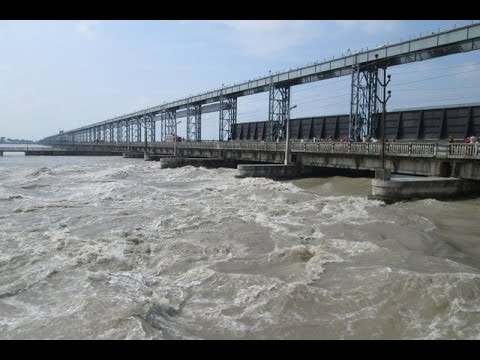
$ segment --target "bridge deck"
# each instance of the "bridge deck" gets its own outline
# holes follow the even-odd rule
[[[472,144],[441,142],[385,142],[385,156],[393,156],[425,158],[480,159],[480,143]],[[350,143],[334,142],[320,142],[291,140],[291,153],[312,153],[381,156],[382,142],[370,143],[354,142]],[[285,152],[285,142],[247,141],[229,141],[225,142],[215,141],[202,141],[198,142],[177,142],[177,149],[218,150],[257,151],[280,152]],[[125,151],[130,150],[145,151],[145,142],[128,143],[122,142],[106,143],[100,145],[95,143],[57,144],[64,150],[78,151],[83,148],[87,151]],[[162,149],[173,151],[174,143],[162,142],[148,142],[147,147],[149,154]]]
[[[19,152],[36,151],[40,151],[53,150],[53,147],[29,147],[25,146],[13,147],[4,147],[0,146],[0,152]]]

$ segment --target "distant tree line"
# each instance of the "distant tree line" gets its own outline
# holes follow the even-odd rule
[[[29,143],[33,143],[33,141],[32,140],[18,139],[13,139],[4,137],[0,137],[0,144],[24,144],[28,142]]]

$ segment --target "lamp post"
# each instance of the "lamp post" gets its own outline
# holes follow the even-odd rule
[[[285,157],[284,164],[287,165],[289,164],[290,153],[289,142],[289,138],[290,118],[290,111],[295,108],[297,107],[297,105],[293,105],[295,106],[289,107],[287,114],[286,129],[286,138],[285,153]]]
[[[386,76],[386,67],[384,70],[384,75],[383,84],[380,82],[383,87],[383,99],[381,102],[383,107],[382,110],[381,133],[382,146],[381,151],[381,157],[382,169],[385,170],[386,161],[385,160],[385,133],[386,111],[386,105],[391,96],[391,91],[386,92],[386,88],[391,79],[390,75]],[[388,82],[386,79],[388,76]],[[388,98],[386,95],[388,92]]]
[[[381,126],[380,131],[380,135],[382,144],[381,151],[381,158],[382,170],[385,170],[385,162],[386,164],[385,157],[385,133],[386,111],[386,105],[391,96],[391,91],[387,92],[386,87],[390,83],[391,79],[391,75],[386,75],[388,64],[382,66],[383,68],[383,83],[378,77],[378,72],[376,75],[377,80],[379,84],[383,87],[383,95],[381,100],[377,93],[375,96],[378,101],[382,104],[382,115],[380,124]],[[378,61],[378,54],[375,54],[376,61]],[[377,63],[375,66],[375,70],[379,69],[378,68]],[[388,92],[388,97],[386,96]]]

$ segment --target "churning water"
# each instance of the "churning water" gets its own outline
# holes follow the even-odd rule
[[[160,169],[159,163],[113,157],[39,157],[5,156],[0,158],[0,339],[460,339],[480,339],[480,199],[445,202],[430,199],[385,206],[384,202],[368,200],[370,179],[340,177],[279,182],[260,178],[236,179],[236,170],[194,168]]]

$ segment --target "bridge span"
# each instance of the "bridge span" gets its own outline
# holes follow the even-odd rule
[[[231,141],[225,142],[215,141],[185,142],[175,143],[162,142],[144,143],[79,143],[59,146],[48,153],[35,153],[39,155],[103,155],[107,153],[120,156],[124,153],[136,154],[140,157],[160,159],[166,157],[206,159],[216,159],[215,165],[234,166],[247,163],[285,164],[285,142],[251,141]],[[449,143],[445,141],[423,142],[396,141],[385,143],[385,156],[386,168],[396,173],[425,176],[457,177],[463,179],[480,180],[480,152],[479,143],[473,144]],[[292,140],[290,144],[291,150],[291,163],[298,167],[300,176],[312,173],[321,173],[322,169],[341,169],[357,171],[374,171],[382,167],[382,143],[343,142],[321,142],[306,140]]]
[[[219,142],[232,139],[232,133],[237,121],[237,101],[239,97],[265,92],[269,93],[269,109],[265,132],[266,141],[273,141],[284,138],[285,126],[290,107],[290,90],[292,86],[348,75],[352,77],[350,112],[347,125],[349,137],[357,140],[374,133],[374,116],[382,112],[382,104],[386,104],[386,72],[388,67],[476,50],[480,49],[480,22],[472,22],[471,24],[443,31],[434,32],[416,38],[384,45],[373,49],[366,49],[356,53],[349,53],[340,57],[283,72],[274,73],[238,84],[217,89],[103,121],[50,136],[41,141],[46,144],[62,142],[91,143],[100,141],[107,142],[135,142],[164,140],[165,136],[177,133],[177,118],[186,117],[186,137],[188,141],[201,141],[202,114],[209,112],[219,112]],[[158,137],[156,122],[161,123]]]

